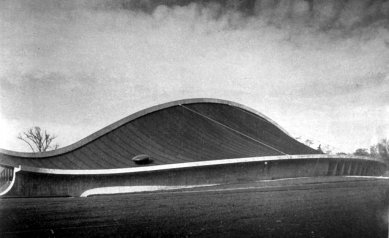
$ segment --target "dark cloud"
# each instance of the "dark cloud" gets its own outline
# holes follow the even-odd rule
[[[30,14],[36,13],[43,14],[50,11],[72,11],[82,9],[88,9],[108,11],[127,11],[142,12],[148,14],[152,14],[159,6],[165,6],[172,9],[194,5],[201,11],[201,9],[208,8],[213,10],[215,19],[226,13],[236,12],[247,18],[253,17],[265,20],[270,24],[279,25],[295,23],[301,24],[323,30],[334,29],[354,30],[361,27],[372,27],[381,26],[388,27],[389,17],[389,0],[85,0],[79,1],[37,0],[35,1],[25,1],[14,3],[9,3],[4,6],[11,8],[27,8]]]
[[[340,116],[334,112],[344,112],[350,115],[362,107],[380,109],[387,98],[389,54],[388,48],[389,36],[388,29],[389,1],[284,0],[240,1],[167,1],[71,0],[67,1],[51,0],[5,0],[0,2],[0,78],[1,116],[6,120],[16,120],[28,128],[31,120],[42,123],[54,122],[60,126],[89,125],[89,132],[100,128],[133,112],[155,104],[186,97],[212,97],[229,99],[261,109],[276,120],[284,120],[287,129],[296,127],[292,119],[302,112],[319,110],[316,105],[320,105],[320,115],[303,113],[301,117],[320,125]],[[78,133],[79,139],[87,135],[81,128]],[[367,123],[378,125],[372,116]],[[301,128],[318,128],[314,125]],[[295,119],[296,125],[303,119]],[[290,112],[285,117],[285,110]]]
[[[388,26],[389,18],[389,1],[381,0],[228,0],[191,0],[158,0],[154,1],[148,0],[111,0],[102,2],[94,6],[98,9],[121,9],[133,11],[140,11],[151,14],[155,11],[156,8],[162,5],[172,8],[187,6],[191,4],[195,4],[200,8],[207,8],[211,7],[216,11],[215,18],[226,12],[239,12],[246,17],[253,17],[264,18],[269,24],[280,25],[284,24],[297,23],[323,30],[335,29],[352,30],[362,27]]]

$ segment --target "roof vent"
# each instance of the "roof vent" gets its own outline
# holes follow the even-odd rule
[[[141,155],[134,156],[132,159],[133,162],[137,164],[148,164],[153,162],[149,155],[143,154],[139,154]]]

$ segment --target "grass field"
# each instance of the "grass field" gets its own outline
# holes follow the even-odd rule
[[[386,179],[339,178],[304,178],[289,180],[236,184],[181,191],[158,192],[76,198],[12,198],[0,199],[0,237],[160,237],[375,237],[388,237],[387,211],[389,183]]]

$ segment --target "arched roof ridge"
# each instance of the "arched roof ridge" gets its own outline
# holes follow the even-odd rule
[[[101,129],[78,141],[74,143],[56,150],[35,153],[31,152],[18,152],[4,149],[0,149],[0,153],[12,156],[20,157],[37,158],[42,158],[55,156],[73,151],[97,139],[122,126],[136,119],[148,114],[168,108],[185,104],[206,103],[222,104],[236,107],[252,113],[262,118],[270,123],[275,126],[287,135],[291,137],[290,134],[275,122],[263,114],[251,108],[241,104],[231,101],[222,99],[210,98],[192,98],[188,99],[183,99],[160,104],[142,110],[132,114]]]

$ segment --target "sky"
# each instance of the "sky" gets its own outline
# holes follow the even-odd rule
[[[29,146],[16,138],[19,133],[33,126],[40,126],[57,135],[56,141],[61,147],[71,144],[128,115],[154,105],[180,99],[204,97],[235,101],[259,111],[279,124],[294,137],[313,140],[316,144],[331,145],[335,152],[352,152],[359,148],[367,148],[382,138],[389,138],[389,1],[367,0],[276,0],[207,1],[87,0],[76,1],[42,0],[2,0],[0,7],[0,148],[19,151],[29,151]]]

